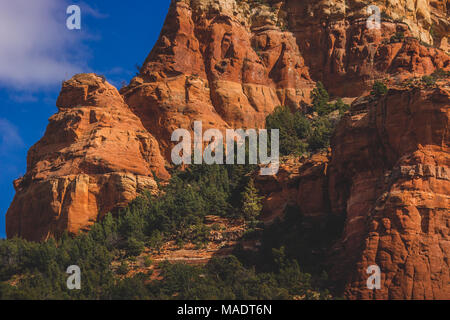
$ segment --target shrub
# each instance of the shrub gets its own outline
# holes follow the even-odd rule
[[[149,258],[151,257],[147,256],[144,258],[144,266],[148,268],[149,267],[153,264],[153,261]]]
[[[433,78],[440,79],[450,77],[450,71],[446,71],[440,68],[433,72],[433,74],[431,75]]]
[[[437,70],[433,72],[430,76],[423,76],[421,79],[421,80],[426,86],[431,87],[429,86],[434,86],[437,80],[446,78],[450,76],[450,71],[445,71],[441,69],[437,69]]]
[[[117,273],[120,275],[126,275],[128,273],[130,268],[129,267],[128,263],[126,261],[122,261],[118,268],[117,269]]]
[[[403,32],[396,32],[395,35],[393,35],[390,39],[390,43],[394,43],[403,42],[405,38],[405,37]]]
[[[163,235],[159,230],[155,230],[152,234],[148,241],[149,246],[153,249],[160,251],[161,248],[164,243],[164,239]]]
[[[387,94],[388,90],[386,85],[382,82],[380,81],[376,81],[372,87],[371,96],[378,98],[383,96]]]
[[[315,152],[321,149],[327,148],[330,144],[330,140],[337,121],[330,121],[330,114],[338,109],[340,116],[349,110],[350,106],[344,103],[342,99],[338,99],[334,104],[329,102],[329,96],[322,83],[318,82],[317,87],[312,91],[311,95],[313,102],[312,109],[320,116],[309,120],[300,110],[293,112],[287,107],[279,107],[270,115],[266,118],[266,129],[280,129],[280,154],[284,156],[292,154],[299,155],[309,152]]]
[[[319,81],[316,86],[316,87],[311,93],[312,102],[314,110],[320,114],[318,115],[323,115],[329,113],[330,106],[328,105],[329,99],[329,95],[323,84]]]
[[[139,256],[142,252],[144,250],[145,246],[144,242],[136,240],[135,238],[129,238],[127,242],[127,251],[128,255],[133,256]]]
[[[313,101],[313,110],[318,113],[319,116],[325,116],[337,110],[342,114],[348,110],[350,106],[346,104],[339,98],[336,103],[332,104],[328,102],[330,98],[328,93],[322,83],[318,82],[316,88],[311,92],[311,97]]]
[[[334,110],[339,110],[339,112],[341,115],[343,114],[350,109],[350,107],[347,103],[346,105],[340,97],[335,104],[334,106]]]
[[[435,78],[431,76],[423,76],[421,80],[426,86],[433,86],[436,82],[436,78]]]

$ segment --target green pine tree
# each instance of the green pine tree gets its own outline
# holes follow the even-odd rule
[[[317,112],[320,116],[328,114],[332,112],[332,106],[328,103],[330,98],[328,93],[321,81],[318,81],[316,87],[311,93],[312,102],[313,106],[313,110]]]
[[[261,201],[263,198],[258,195],[258,191],[254,185],[253,179],[251,179],[242,194],[242,213],[245,219],[250,220],[255,220],[261,213],[262,209],[262,205]]]

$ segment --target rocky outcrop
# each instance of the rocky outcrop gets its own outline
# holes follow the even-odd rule
[[[132,113],[115,88],[94,74],[81,74],[64,83],[61,93],[57,101],[59,112],[50,118],[50,122],[44,137],[30,149],[27,161],[27,172],[25,176],[15,181],[16,195],[6,215],[7,233],[8,237],[18,236],[37,241],[60,235],[65,231],[76,233],[81,229],[85,229],[104,214],[119,206],[123,206],[136,197],[137,193],[145,189],[156,189],[155,176],[164,179],[168,176],[164,165],[165,161],[160,153],[158,143],[153,136],[145,130],[140,120]]]
[[[285,1],[186,0],[173,1],[159,39],[136,77],[121,92],[126,102],[142,120],[145,128],[155,136],[160,143],[164,156],[169,157],[170,136],[174,129],[183,128],[191,129],[195,120],[202,119],[205,128],[246,128],[263,127],[267,115],[280,105],[301,108],[310,101],[310,92],[316,81],[322,81],[330,92],[337,96],[356,97],[367,92],[375,79],[389,78],[393,81],[401,81],[409,77],[427,75],[437,70],[450,68],[450,59],[444,51],[426,45],[434,41],[429,37],[431,26],[441,31],[432,33],[444,39],[448,33],[446,7],[418,2],[403,1],[386,5],[384,1],[352,1],[347,7],[343,1]],[[366,22],[368,17],[367,6],[377,4],[383,13],[381,29],[367,30]]]
[[[328,252],[327,265],[336,290],[351,299],[448,299],[450,295],[450,268],[448,260],[450,253],[449,231],[450,207],[450,155],[449,151],[450,97],[449,81],[445,80],[433,88],[407,87],[392,87],[386,96],[377,100],[370,96],[360,98],[354,102],[349,113],[344,116],[334,135],[330,154],[318,154],[306,159],[290,158],[282,160],[277,176],[258,177],[256,181],[261,193],[265,196],[262,220],[272,224],[276,218],[283,218],[283,214],[288,206],[296,207],[306,223],[317,225],[345,221],[342,234]],[[381,290],[369,290],[367,286],[368,267],[376,265],[381,268]]]
[[[308,0],[302,1],[288,0],[286,3],[288,13],[293,13],[290,17],[303,26],[308,22],[316,23],[320,21],[347,19],[351,20],[368,17],[368,6],[377,6],[380,10],[383,20],[390,21],[400,22],[408,26],[411,31],[412,35],[422,41],[432,44],[445,50],[448,39],[450,23],[448,19],[449,10],[448,3],[438,0],[373,0],[369,1],[365,0]]]
[[[67,230],[74,234],[87,228],[109,211],[127,204],[145,189],[156,191],[156,180],[169,178],[165,166],[170,156],[172,131],[181,128],[191,129],[194,121],[203,121],[203,128],[262,128],[267,115],[280,105],[301,110],[310,100],[310,91],[320,79],[334,96],[357,98],[366,94],[375,80],[382,79],[393,85],[387,96],[377,101],[358,98],[334,135],[332,151],[306,159],[292,159],[281,165],[279,175],[258,180],[259,186],[266,196],[265,217],[268,222],[281,215],[288,204],[296,205],[312,222],[332,216],[347,219],[342,239],[334,246],[333,275],[349,298],[449,298],[448,247],[449,177],[448,122],[449,108],[448,83],[441,82],[436,88],[404,88],[396,86],[406,79],[430,74],[439,69],[450,70],[450,58],[448,54],[449,8],[445,1],[405,0],[373,1],[351,0],[266,0],[173,0],[159,39],[135,78],[119,92],[102,78],[92,74],[78,75],[64,84],[57,102],[59,112],[52,117],[44,137],[29,150],[26,175],[15,182],[16,195],[6,217],[8,237],[18,236],[32,240],[46,240]],[[367,265],[378,264],[383,271],[382,290],[370,291],[365,287]],[[377,5],[382,11],[381,28],[369,30],[366,25],[369,5]]]
[[[419,37],[429,26],[418,12],[408,16],[403,9],[393,5],[387,7],[381,2],[376,4],[387,13],[383,15],[381,29],[367,30],[367,2],[357,1],[346,7],[343,1],[268,1],[264,3],[260,1],[210,0],[173,1],[159,39],[136,77],[121,91],[127,103],[142,120],[144,125],[160,142],[164,155],[169,156],[171,132],[178,127],[191,129],[195,120],[202,119],[206,128],[236,128],[263,127],[267,115],[280,105],[300,108],[310,100],[310,93],[315,81],[322,80],[330,92],[338,96],[359,96],[370,88],[374,79],[383,79],[389,76],[399,81],[408,77],[430,74],[436,70],[450,67],[448,57],[443,51],[424,46]],[[432,10],[427,6],[428,18],[447,28],[443,18],[446,8]],[[411,18],[402,22],[398,19],[404,15]],[[402,34],[400,41],[390,39],[398,35]],[[410,10],[417,10],[418,3]],[[388,14],[397,19],[388,18]]]
[[[176,128],[192,129],[193,121],[201,119],[205,128],[260,128],[264,126],[266,116],[278,106],[285,104],[297,109],[301,103],[310,99],[310,91],[314,87],[293,34],[282,28],[285,22],[277,14],[282,10],[280,5],[275,6],[261,5],[236,1],[173,1],[160,37],[141,69],[140,75],[134,78],[128,87],[121,90],[127,103],[142,120],[144,124],[161,142],[163,149],[167,152],[171,132]]]
[[[279,171],[276,175],[266,176],[256,176],[256,184],[261,194],[264,195],[263,206],[263,211],[261,219],[267,224],[271,224],[278,218],[282,218],[288,205],[298,208],[303,217],[308,218],[318,218],[322,220],[327,219],[329,213],[328,186],[328,179],[327,174],[331,153],[321,152],[306,158],[304,157],[300,158],[291,156],[281,159]]]
[[[432,73],[435,69],[449,67],[449,60],[445,52],[429,47],[433,42],[430,31],[439,42],[446,43],[450,28],[446,5],[437,5],[437,2],[392,0],[388,1],[373,1],[349,0],[325,1],[307,0],[309,1],[286,1],[286,8],[290,29],[296,37],[301,53],[313,79],[322,81],[331,93],[340,96],[358,96],[366,92],[373,80],[391,77],[398,81],[413,76],[418,76]],[[367,19],[372,13],[368,12],[368,5],[376,5],[380,9],[381,21],[381,28],[367,29]]]
[[[374,102],[361,99],[354,103],[351,111],[340,124],[333,139],[333,153],[329,171],[329,192],[331,209],[334,214],[347,216],[342,240],[336,245],[333,260],[335,279],[341,279],[348,297],[362,299],[448,299],[450,295],[449,259],[450,253],[449,231],[450,207],[450,157],[449,148],[450,98],[449,81],[431,89],[392,88],[384,98]],[[367,290],[367,267],[378,264],[382,271],[381,290]]]

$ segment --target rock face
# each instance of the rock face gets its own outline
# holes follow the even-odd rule
[[[247,2],[225,1],[173,1],[159,40],[143,65],[140,74],[132,80],[129,86],[121,90],[127,103],[142,120],[144,124],[161,142],[163,149],[167,150],[171,132],[178,127],[190,129],[194,120],[202,119],[205,128],[260,128],[264,126],[266,116],[278,106],[285,104],[297,109],[303,101],[309,101],[311,90],[314,86],[300,52],[294,35],[281,27],[285,22],[276,14],[282,11],[281,6],[251,6]]]
[[[450,97],[449,81],[433,89],[416,89],[395,88],[390,90],[387,96],[376,102],[359,101],[354,104],[351,111],[340,124],[333,140],[333,153],[329,171],[329,194],[333,214],[346,214],[346,223],[343,237],[335,249],[335,276],[342,280],[348,296],[352,298],[401,299],[450,299],[449,257],[450,253],[449,231],[450,207],[450,155],[449,151]],[[365,270],[372,265],[378,265],[382,270],[381,290],[368,290],[366,283],[368,276]]]
[[[290,159],[281,162],[279,175],[257,178],[257,186],[265,196],[263,220],[270,223],[277,217],[282,217],[287,206],[296,206],[305,219],[319,224],[329,221],[345,221],[342,235],[330,249],[327,261],[332,279],[338,292],[344,292],[345,296],[352,299],[450,299],[450,267],[448,259],[450,255],[449,229],[450,213],[450,136],[449,132],[450,116],[450,83],[447,79],[434,88],[420,88],[392,87],[386,96],[377,101],[366,96],[355,101],[350,110],[341,121],[333,137],[331,155],[317,154],[306,160]],[[381,290],[369,290],[367,286],[367,268],[374,265],[381,268]]]
[[[408,0],[370,1],[353,0],[321,1],[314,0],[300,1],[291,0],[285,3],[289,28],[295,36],[303,57],[313,79],[322,81],[330,92],[338,96],[358,96],[366,91],[369,83],[374,79],[382,79],[389,75],[395,76],[398,80],[414,76],[432,73],[434,69],[448,67],[448,55],[433,48],[428,48],[421,44],[443,43],[443,48],[449,52],[445,45],[450,29],[447,7],[439,1],[412,1]],[[380,9],[381,19],[381,28],[367,29],[368,8],[369,5],[375,5]],[[405,39],[398,42],[397,36]],[[434,38],[429,35],[432,28]]]
[[[22,178],[15,181],[16,195],[6,217],[8,237],[18,236],[37,241],[60,235],[65,230],[74,233],[89,226],[105,213],[118,206],[125,205],[134,198],[140,190],[157,188],[153,175],[163,179],[168,176],[164,166],[165,161],[160,153],[158,143],[144,128],[140,120],[132,113],[115,88],[94,74],[81,74],[64,83],[61,93],[57,101],[59,112],[50,118],[50,122],[44,137],[30,149],[27,161],[27,174]]]
[[[331,154],[324,152],[318,153],[307,159],[294,158],[291,156],[281,160],[279,172],[275,175],[269,176],[256,176],[256,181],[259,192],[264,195],[262,220],[266,223],[272,223],[277,218],[282,218],[285,211],[288,206],[296,206],[305,218],[318,218],[325,220],[329,212],[328,179],[327,173]]]
[[[265,212],[268,221],[282,214],[287,204],[297,205],[312,220],[333,216],[346,218],[343,236],[334,247],[333,277],[350,298],[449,298],[449,163],[448,134],[449,98],[448,83],[441,83],[434,89],[409,89],[394,86],[408,78],[428,75],[439,69],[450,70],[448,39],[450,28],[448,3],[436,0],[372,0],[266,0],[174,0],[158,41],[135,78],[119,92],[102,78],[92,74],[78,75],[64,84],[57,102],[59,112],[52,117],[44,137],[28,152],[27,174],[15,181],[16,195],[6,215],[7,234],[37,241],[60,235],[66,230],[74,234],[87,228],[109,211],[127,204],[145,189],[157,190],[156,178],[167,179],[166,165],[170,163],[171,135],[176,128],[192,129],[194,121],[203,121],[203,128],[262,128],[268,115],[280,104],[301,110],[310,100],[310,93],[318,80],[322,81],[333,96],[353,98],[366,95],[375,80],[384,80],[395,87],[378,103],[358,98],[335,132],[332,151],[306,160],[295,159],[282,165],[279,175],[257,181],[266,195]],[[365,285],[367,265],[378,264],[383,271],[382,290],[368,291]],[[382,12],[380,29],[368,29],[366,22],[371,13],[366,10],[368,5],[377,5]]]
[[[141,118],[145,128],[155,136],[160,143],[163,154],[168,158],[170,151],[170,136],[174,129],[181,128],[191,129],[195,120],[202,119],[205,128],[259,128],[264,126],[266,116],[281,104],[294,108],[302,108],[305,103],[310,102],[310,91],[318,80],[322,81],[330,92],[337,96],[356,97],[366,92],[375,79],[391,78],[395,82],[409,77],[432,74],[435,70],[449,68],[449,57],[445,52],[423,45],[434,41],[427,32],[433,27],[434,37],[444,43],[449,30],[447,7],[434,2],[429,5],[423,1],[398,1],[385,5],[385,1],[353,1],[345,7],[344,1],[274,1],[198,0],[173,1],[159,39],[136,77],[121,92],[130,108]],[[369,30],[366,25],[368,4],[376,4],[383,11],[381,28]]]

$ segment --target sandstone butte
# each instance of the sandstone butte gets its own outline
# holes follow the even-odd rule
[[[7,235],[39,241],[58,236],[67,230],[74,234],[86,229],[110,210],[124,206],[144,190],[157,191],[157,179],[166,180],[169,176],[166,167],[170,165],[171,133],[178,128],[191,129],[194,121],[201,120],[205,128],[262,128],[267,115],[280,105],[303,109],[310,101],[310,92],[317,81],[322,81],[333,96],[357,98],[338,126],[328,154],[318,154],[307,160],[285,164],[278,176],[260,179],[261,189],[266,193],[265,210],[274,216],[289,203],[295,203],[304,215],[324,219],[340,216],[345,221],[341,237],[329,251],[330,274],[349,299],[450,299],[449,259],[450,255],[449,226],[450,169],[449,140],[450,92],[448,78],[429,88],[395,86],[404,79],[428,75],[439,69],[450,70],[448,36],[450,32],[449,8],[446,1],[406,0],[372,1],[353,0],[255,1],[221,0],[173,0],[159,38],[137,76],[119,92],[103,78],[93,74],[79,74],[64,83],[57,103],[58,113],[51,117],[45,135],[28,153],[26,175],[14,182],[16,195],[6,215]],[[367,267],[375,264],[382,269],[382,289],[373,291],[366,288]],[[392,84],[387,95],[375,102],[367,98],[367,93],[377,78]],[[382,28],[369,30],[366,26],[368,5],[378,5],[382,12]],[[392,36],[403,34],[401,41],[390,41]]]

